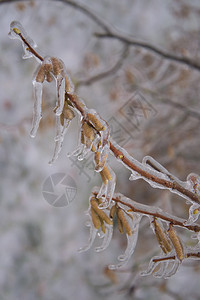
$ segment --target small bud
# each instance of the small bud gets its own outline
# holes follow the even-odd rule
[[[16,34],[20,34],[22,32],[17,28],[13,28],[13,30]]]

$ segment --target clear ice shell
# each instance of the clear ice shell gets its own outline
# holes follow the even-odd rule
[[[95,248],[95,251],[98,252],[104,251],[109,245],[111,241],[113,232],[113,226],[111,225],[105,224],[106,230],[104,237],[103,242],[101,246]]]
[[[38,82],[37,83],[34,79],[33,81],[34,93],[35,102],[34,103],[33,115],[32,128],[30,132],[30,136],[34,138],[36,135],[39,125],[40,121],[42,117],[41,111],[42,97],[42,83]]]
[[[50,165],[52,165],[58,157],[59,154],[62,148],[63,143],[65,134],[66,134],[68,128],[70,123],[70,120],[64,119],[64,126],[61,125],[60,120],[60,116],[56,116],[56,136],[54,140],[55,140],[55,146],[53,156],[51,160],[49,162]]]
[[[21,24],[21,23],[17,21],[12,21],[10,25],[10,30],[9,34],[8,34],[11,39],[18,39],[22,42],[23,50],[24,48],[24,53],[23,58],[26,59],[32,57],[33,55],[28,49],[28,45],[25,44],[21,37],[22,36],[33,49],[37,48],[37,44],[28,36],[25,30]],[[15,32],[18,31],[19,33]]]
[[[90,249],[96,237],[98,230],[99,229],[96,229],[93,225],[92,223],[90,226],[90,233],[89,240],[87,245],[83,247],[78,250],[79,253],[84,252]]]

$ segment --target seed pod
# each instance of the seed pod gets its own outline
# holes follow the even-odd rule
[[[177,256],[180,261],[182,261],[184,257],[183,246],[172,225],[171,224],[168,230],[169,237],[175,249]]]
[[[53,72],[53,68],[52,64],[47,63],[45,64],[44,65],[45,74],[52,72]]]
[[[112,180],[112,176],[107,166],[105,165],[102,171],[101,172],[109,182],[110,181]]]
[[[91,150],[93,152],[97,151],[96,150],[96,148],[93,143]]]
[[[102,180],[105,185],[107,184],[107,179],[102,170],[100,173]]]
[[[93,199],[92,198],[90,202],[91,204],[91,205],[94,209],[96,213],[97,213],[99,217],[109,225],[110,225],[114,224],[112,222],[105,212],[101,209],[99,209],[97,201]]]
[[[63,127],[64,125],[64,116],[63,112],[60,116],[60,122]]]
[[[66,75],[65,77],[65,90],[68,94],[71,90],[71,88],[70,83]]]
[[[84,134],[89,140],[93,141],[95,137],[95,133],[93,128],[86,123],[85,122],[82,126]]]
[[[130,236],[132,233],[130,226],[126,218],[125,217],[125,216],[121,208],[118,208],[117,211],[117,217],[120,219],[123,226],[126,231],[126,233]]]
[[[161,248],[165,254],[166,254],[171,251],[171,246],[166,234],[163,230],[159,223],[154,219],[153,224],[154,224],[155,232],[156,237]]]
[[[90,113],[88,113],[87,116],[89,121],[93,124],[94,128],[98,131],[104,131],[105,129],[105,128],[95,115],[94,115]]]
[[[93,208],[92,206],[91,208],[91,215],[93,224],[96,229],[99,229],[101,226],[101,221],[99,217]]]
[[[53,57],[51,59],[53,67],[53,74],[56,76],[60,74],[61,74],[62,69],[63,69],[61,65],[60,64],[59,60],[57,58]]]
[[[103,232],[105,233],[106,232],[106,228],[104,223],[102,219],[101,220],[101,227]]]
[[[65,119],[72,120],[75,116],[75,115],[71,108],[65,108],[64,107],[63,112]]]
[[[81,144],[85,144],[85,139],[83,131],[81,129]]]
[[[53,78],[51,74],[49,73],[51,72],[47,72],[46,75],[46,81],[48,82],[52,82],[53,80]]]
[[[100,159],[100,153],[98,150],[95,154],[95,162],[98,166],[99,165]]]
[[[116,206],[117,205],[113,205],[110,210],[110,217],[112,220],[115,214],[117,209]]]
[[[120,233],[123,234],[124,232],[124,230],[123,225],[121,220],[118,216],[118,209],[117,212],[117,222],[118,228]]]
[[[45,78],[45,71],[43,66],[42,65],[37,73],[36,80],[35,78],[36,82],[38,82],[43,83]]]

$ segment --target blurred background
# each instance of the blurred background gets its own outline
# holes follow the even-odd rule
[[[123,271],[108,271],[107,265],[115,262],[126,246],[126,239],[116,231],[108,249],[101,253],[95,253],[94,248],[80,255],[77,250],[88,242],[89,231],[85,224],[88,218],[84,213],[87,209],[90,192],[93,187],[101,184],[100,178],[93,170],[93,162],[91,157],[80,163],[73,157],[67,158],[67,153],[75,149],[78,141],[78,118],[74,119],[66,136],[61,154],[52,167],[48,163],[53,155],[55,131],[55,115],[53,111],[56,101],[55,82],[44,85],[43,96],[43,117],[36,138],[32,139],[29,134],[31,126],[33,105],[32,78],[38,63],[35,59],[22,60],[23,51],[20,41],[8,39],[10,22],[14,20],[20,21],[29,35],[37,44],[42,54],[55,56],[63,60],[79,95],[89,108],[95,108],[110,125],[112,137],[140,162],[145,155],[151,155],[181,180],[186,180],[188,173],[200,173],[200,133],[199,129],[200,119],[199,85],[200,67],[195,69],[185,65],[165,59],[146,48],[127,45],[117,39],[97,37],[96,33],[104,33],[103,29],[83,11],[70,5],[65,1],[9,1],[0,1],[0,130],[0,299],[5,300],[25,299],[30,300],[40,299],[44,300],[91,299],[199,299],[200,292],[199,283],[200,267],[196,261],[185,262],[174,277],[168,280],[156,279],[152,276],[140,277],[140,272],[146,268],[151,257],[160,251],[147,219],[142,220],[136,252]],[[183,56],[200,65],[200,1],[172,0],[165,1],[157,0],[120,0],[98,1],[86,0],[78,3],[82,3],[126,37],[150,44],[176,56]],[[129,181],[130,172],[111,157],[109,161],[117,176],[116,191],[122,193],[138,202],[160,207],[171,214],[188,219],[188,206],[182,199],[163,190],[155,190],[141,180],[135,182]],[[61,173],[69,177],[73,185],[73,196],[69,204],[56,207],[47,201],[44,196],[44,183]],[[196,243],[191,238],[191,232],[180,231],[181,237],[186,244]],[[63,194],[62,186],[53,187],[59,195]]]

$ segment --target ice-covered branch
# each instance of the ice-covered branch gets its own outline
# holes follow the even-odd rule
[[[186,220],[172,215],[165,212],[161,209],[157,207],[145,205],[137,202],[119,193],[115,193],[113,196],[112,200],[117,203],[121,203],[127,207],[129,207],[130,211],[132,211],[143,215],[161,219],[162,220],[169,223],[173,224],[173,225],[185,228],[191,231],[198,232],[196,233],[200,232],[200,226],[197,224],[190,225],[186,224]],[[93,190],[93,195],[97,197],[97,192]]]

